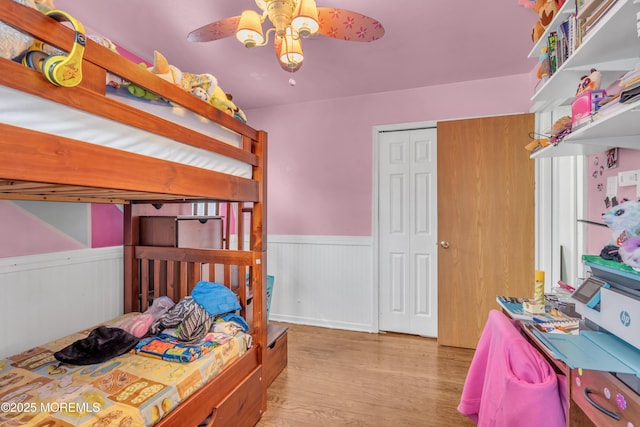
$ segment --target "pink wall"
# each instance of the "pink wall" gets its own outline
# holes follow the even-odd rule
[[[380,125],[420,122],[528,112],[533,82],[531,73],[506,77],[337,99],[271,107],[247,111],[250,126],[268,131],[269,137],[268,231],[270,235],[328,235],[371,236],[372,230],[373,126]]]
[[[607,157],[605,152],[589,156],[588,161],[587,193],[587,208],[588,220],[602,223],[601,215],[607,210],[604,200],[607,195],[606,189],[608,177],[616,176],[620,172],[640,169],[640,150],[624,149],[619,149],[617,166],[611,169],[607,168]],[[612,231],[608,228],[591,225],[587,225],[587,253],[597,255],[612,237]],[[625,198],[631,200],[639,200],[636,196],[636,186],[619,187],[616,195],[619,203]]]
[[[269,132],[268,231],[270,235],[325,235],[370,236],[372,215],[373,127],[379,125],[433,121],[447,119],[496,115],[528,111],[532,84],[531,73],[500,78],[322,101],[271,107],[247,112],[250,126]],[[91,241],[86,243],[73,240],[57,229],[49,233],[38,232],[24,212],[7,202],[0,204],[0,215],[10,227],[13,238],[0,241],[0,257],[32,254],[122,244],[122,215],[117,207],[96,205],[84,212],[91,215]],[[170,205],[157,212],[152,206],[146,214],[152,215],[173,214],[167,210],[177,208]],[[74,222],[78,218],[67,218]]]

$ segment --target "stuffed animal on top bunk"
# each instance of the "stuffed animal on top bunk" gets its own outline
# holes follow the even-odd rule
[[[0,57],[11,59],[17,59],[30,48],[34,42],[34,38],[30,35],[20,31],[0,21]],[[54,9],[53,1],[49,0],[13,0],[16,2],[25,6],[45,12]]]
[[[212,95],[214,90],[218,83],[216,78],[210,74],[198,74],[184,73],[177,67],[169,64],[166,58],[158,51],[154,51],[154,59],[152,67],[146,67],[148,71],[165,80],[191,93],[207,102],[208,102]],[[129,92],[134,96],[152,100],[157,99],[158,95],[132,83],[128,85]]]
[[[640,236],[640,201],[632,201],[626,200],[621,203],[612,207],[602,214],[603,221],[612,231],[612,237],[602,250],[600,256],[605,259],[613,260],[626,263],[624,258],[631,260],[634,256],[638,257],[640,254],[633,254],[637,248],[638,240]]]
[[[210,104],[219,110],[245,123],[247,122],[246,116],[242,110],[234,104],[232,94],[226,93],[218,86],[214,91],[213,95],[209,101]]]
[[[174,84],[195,96],[212,105],[216,108],[246,123],[246,117],[242,111],[231,101],[231,97],[227,94],[219,87],[217,79],[212,74],[196,74],[183,72],[176,66],[169,64],[168,60],[159,52],[155,50],[154,55],[154,62],[152,66],[146,68],[151,72],[169,82]],[[130,82],[128,86],[129,92],[134,96],[152,100],[158,99],[158,95]]]

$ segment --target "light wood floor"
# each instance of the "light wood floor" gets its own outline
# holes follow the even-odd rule
[[[288,333],[288,365],[268,389],[268,408],[257,427],[278,427],[391,426],[449,427],[476,425],[456,411],[468,367],[473,355],[473,350],[438,346],[436,340],[401,334],[373,334],[297,325],[291,324]]]

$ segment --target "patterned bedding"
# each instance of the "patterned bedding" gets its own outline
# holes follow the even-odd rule
[[[151,426],[223,369],[227,365],[245,353],[251,341],[251,336],[240,331],[231,339],[211,349],[209,353],[190,363],[178,363],[138,354],[133,351],[100,364],[81,366],[61,364],[54,358],[53,353],[80,339],[86,338],[92,328],[32,349],[6,359],[0,359],[0,427],[25,426],[52,427],[83,426],[101,427],[112,426]],[[106,323],[110,325],[121,321],[122,317]]]

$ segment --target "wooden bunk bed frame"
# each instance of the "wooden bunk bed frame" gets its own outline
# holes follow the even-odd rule
[[[172,411],[156,425],[162,427],[196,426],[207,418],[209,426],[252,426],[266,409],[266,383],[263,370],[267,346],[266,279],[266,194],[267,135],[223,113],[88,38],[83,58],[83,82],[74,88],[57,87],[48,82],[41,73],[0,57],[0,85],[21,91],[242,161],[252,165],[252,179],[241,178],[91,144],[76,140],[0,123],[0,199],[124,204],[124,312],[144,311],[154,297],[167,294],[176,300],[189,294],[198,279],[212,279],[230,285],[235,270],[235,286],[244,315],[250,325],[253,342],[251,349]],[[216,250],[139,246],[139,208],[141,204],[159,204],[197,201],[223,201],[237,203],[237,213],[250,212],[250,230],[245,231],[238,220],[238,250]],[[164,97],[241,135],[243,148],[237,148],[120,103],[105,96],[106,70]],[[58,48],[70,51],[73,37],[70,29],[41,13],[8,0],[0,0],[0,20]],[[220,265],[224,268],[209,268],[207,277],[202,277],[203,265]],[[242,286],[245,272],[249,275],[249,287]],[[250,246],[244,251],[245,233]],[[222,270],[222,277],[215,277]]]

